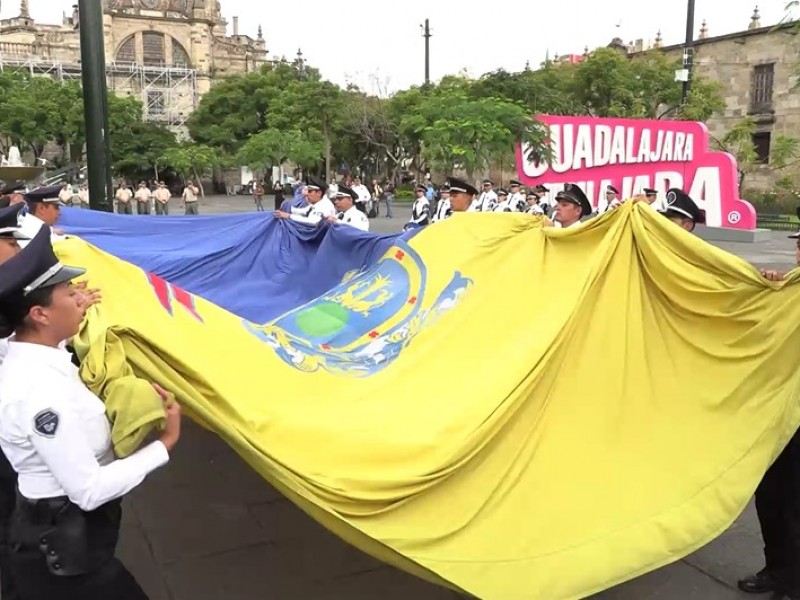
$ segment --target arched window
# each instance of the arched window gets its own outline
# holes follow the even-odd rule
[[[180,43],[173,38],[172,43],[172,67],[188,68],[190,65],[190,61],[188,53]]]
[[[115,61],[123,63],[136,63],[138,44],[141,40],[141,55],[142,63],[147,66],[172,66],[180,68],[190,68],[191,61],[188,53],[183,45],[175,39],[157,31],[143,31],[143,32],[135,34],[124,40],[117,50]]]
[[[117,52],[115,60],[118,62],[127,63],[132,63],[136,62],[135,41],[135,36],[129,36],[120,46]]]
[[[166,64],[165,55],[165,38],[164,34],[155,32],[142,32],[143,59],[143,64],[150,66],[160,66]]]

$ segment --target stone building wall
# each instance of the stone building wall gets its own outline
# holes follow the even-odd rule
[[[228,24],[221,16],[220,4],[214,0],[104,0],[103,25],[109,89],[121,95],[135,96],[144,104],[146,118],[172,126],[180,134],[185,134],[184,122],[217,77],[254,71],[267,61],[267,48],[259,27],[257,37],[239,34],[238,19],[234,19],[232,35],[228,35]],[[0,21],[0,62],[5,66],[34,66],[36,73],[72,77],[80,77],[80,46],[77,11],[64,18],[61,24],[39,24],[29,17],[28,0],[22,0],[19,17]]]
[[[748,116],[756,120],[760,140],[774,140],[777,135],[800,137],[800,90],[798,86],[798,68],[800,64],[800,37],[797,23],[788,23],[782,26],[756,27],[738,33],[695,40],[694,67],[696,74],[722,85],[726,108],[722,114],[714,115],[707,123],[712,136],[720,140],[736,124]],[[771,102],[761,103],[756,101],[755,83],[756,71],[762,65],[773,70]],[[779,176],[766,166],[758,166],[754,172],[747,175],[745,188],[768,190]],[[660,49],[672,58],[682,59],[683,46],[671,46]]]

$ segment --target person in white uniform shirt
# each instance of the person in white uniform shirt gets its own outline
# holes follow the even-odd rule
[[[404,230],[414,229],[428,225],[430,221],[430,203],[426,195],[427,189],[425,185],[418,185],[415,190],[416,196],[415,200],[412,206],[412,214],[408,223],[404,226]]]
[[[104,403],[83,384],[69,353],[60,347],[62,341],[77,334],[84,313],[71,282],[85,271],[60,264],[51,247],[49,228],[43,227],[29,245],[0,266],[0,336],[13,334],[6,359],[0,369],[0,447],[18,475],[18,494],[9,529],[10,567],[20,597],[26,600],[87,599],[144,600],[148,597],[114,554],[121,525],[121,497],[144,481],[145,476],[167,463],[180,435],[180,408],[175,402],[166,407],[167,393],[156,385],[152,386],[165,403],[166,425],[159,438],[122,461],[115,459]]]
[[[59,193],[59,198],[62,203],[67,206],[72,206],[74,193],[72,186],[68,183],[64,183],[62,188]]]
[[[526,202],[526,208],[525,213],[530,215],[539,216],[545,215],[546,213],[543,207],[539,203],[539,197],[535,193],[531,192],[527,197]]]
[[[370,224],[367,216],[360,210],[356,207],[355,203],[359,197],[358,192],[343,185],[338,188],[334,202],[335,207],[339,213],[335,216],[326,217],[329,223],[342,223],[363,231],[369,231]]]
[[[433,222],[437,222],[446,219],[450,210],[450,190],[448,186],[444,186],[440,191],[440,199],[438,200],[436,209],[432,219]]]
[[[658,212],[664,212],[666,209],[667,203],[658,197],[659,195],[657,190],[650,188],[646,188],[643,190],[646,203],[652,208]]]
[[[619,198],[619,191],[613,186],[609,185],[606,189],[605,196],[599,203],[597,213],[599,215],[603,214],[620,206],[622,202]]]
[[[503,188],[499,188],[496,192],[497,196],[497,204],[493,207],[493,212],[513,212],[513,210],[509,204],[508,201],[509,196],[507,191]]]
[[[448,182],[450,200],[449,201],[449,207],[444,219],[449,219],[455,212],[469,212],[475,201],[478,191],[476,188],[464,181],[456,178],[451,178]]]
[[[592,214],[592,206],[582,189],[578,186],[568,182],[564,187],[563,191],[557,193],[556,198],[557,205],[553,217],[554,227],[567,228],[579,226],[582,218]]]
[[[53,235],[52,242],[65,237],[55,226],[61,215],[62,204],[59,198],[61,189],[58,185],[31,190],[23,195],[28,209],[22,220],[22,231],[25,237],[18,242],[22,248],[33,238],[45,224],[49,227]]]
[[[507,202],[514,212],[524,212],[526,208],[526,199],[521,190],[521,183],[516,180],[511,180],[509,183],[509,195]]]
[[[327,185],[315,179],[309,177],[309,181],[306,187],[306,196],[308,204],[300,208],[296,207],[291,207],[291,213],[280,211],[275,211],[274,216],[281,219],[289,219],[296,222],[314,225],[318,224],[329,217],[336,216],[337,212],[333,204],[326,194]]]
[[[498,196],[493,187],[493,182],[486,178],[483,182],[483,190],[480,195],[474,200],[472,205],[469,210],[471,212],[493,212],[498,203]]]

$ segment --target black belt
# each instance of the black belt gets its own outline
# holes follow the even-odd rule
[[[23,497],[18,491],[17,496],[17,504],[18,508],[25,519],[32,523],[39,524],[45,524],[52,523],[60,513],[62,513],[71,503],[67,496],[33,500]]]

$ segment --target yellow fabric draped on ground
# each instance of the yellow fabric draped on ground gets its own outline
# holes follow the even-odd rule
[[[695,238],[645,206],[628,205],[575,230],[542,229],[540,222],[523,215],[465,214],[435,225],[392,249],[374,269],[352,276],[324,297],[264,327],[253,326],[203,300],[163,286],[132,266],[73,238],[57,246],[63,261],[87,267],[91,284],[103,288],[104,300],[92,317],[95,334],[84,337],[83,355],[106,345],[106,329],[118,338],[136,375],[159,383],[175,393],[191,415],[221,435],[252,467],[330,529],[373,555],[434,581],[444,582],[487,600],[562,599],[583,597],[685,556],[720,533],[739,515],[766,469],[799,424],[800,285],[766,283],[750,265]]]

